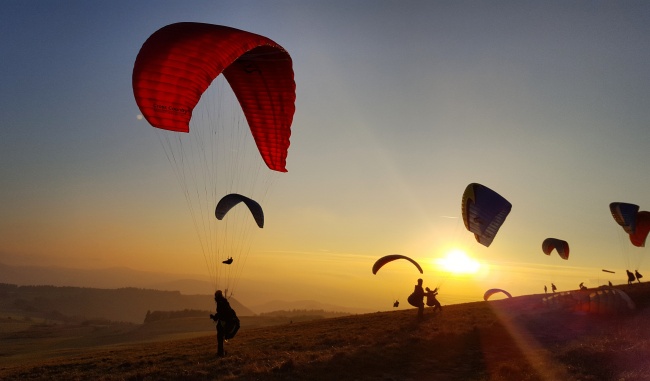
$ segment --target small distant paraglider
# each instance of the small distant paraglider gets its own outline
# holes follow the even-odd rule
[[[502,289],[494,288],[495,289],[490,289],[485,292],[483,297],[484,301],[488,301],[491,296],[498,293],[502,293],[509,298],[511,298],[512,297],[510,293]]]
[[[565,260],[568,260],[569,256],[570,248],[569,250],[569,245],[566,241],[554,238],[548,238],[543,241],[542,246],[543,251],[546,255],[550,255],[553,250],[556,250],[560,257]]]
[[[264,224],[264,215],[262,207],[255,201],[243,195],[233,193],[225,196],[219,201],[215,209],[215,216],[218,220],[222,220],[231,209],[240,203],[244,203],[249,209],[259,228],[263,228]]]
[[[375,274],[386,264],[393,261],[400,259],[404,259],[410,262],[418,269],[421,274],[423,274],[423,271],[420,265],[414,260],[407,256],[396,254],[392,254],[380,258],[375,262],[372,268],[372,273]]]
[[[611,273],[611,274],[615,274],[615,272],[610,270],[604,269],[602,269],[602,272]]]

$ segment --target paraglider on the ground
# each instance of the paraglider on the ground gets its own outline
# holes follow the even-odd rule
[[[543,298],[543,304],[548,308],[552,310],[559,310],[577,312],[586,312],[601,315],[617,315],[629,313],[635,309],[635,304],[626,293],[620,290],[612,288],[602,288],[594,291],[590,290],[584,290],[569,292],[561,292],[548,297]]]
[[[637,213],[636,218],[636,227],[634,232],[629,235],[631,243],[635,246],[640,247],[645,247],[646,239],[650,230],[650,212],[646,211],[642,211]]]
[[[182,22],[166,26],[153,33],[142,46],[135,61],[132,78],[133,89],[136,102],[144,117],[152,126],[172,131],[189,132],[189,124],[194,109],[202,95],[215,78],[221,74],[227,79],[241,106],[260,153],[269,169],[286,172],[286,158],[289,146],[290,130],[295,109],[295,85],[291,57],[280,45],[263,36],[224,26],[190,22]]]
[[[606,289],[604,290],[599,290],[590,294],[590,312],[602,314],[607,314],[626,313],[635,309],[635,304],[625,292],[617,289]]]
[[[511,210],[512,206],[506,199],[486,186],[476,183],[471,183],[466,188],[463,194],[461,206],[463,219],[466,229],[474,234],[477,241],[484,246],[489,247]]]
[[[548,238],[543,241],[542,246],[543,251],[546,255],[550,255],[553,250],[556,250],[560,257],[565,260],[568,260],[569,256],[570,248],[569,250],[569,245],[566,241],[554,238]]]
[[[422,268],[416,261],[411,258],[407,256],[396,254],[391,254],[393,255],[388,255],[380,258],[375,262],[372,268],[372,273],[375,274],[386,264],[399,259],[403,259],[408,261],[412,263],[418,270],[422,275],[423,271]]]
[[[484,299],[484,301],[488,301],[491,296],[498,293],[502,293],[509,298],[511,298],[512,297],[510,293],[502,289],[494,288],[492,289],[490,289],[485,292],[483,297]]]
[[[639,205],[629,203],[619,202],[612,202],[609,206],[612,215],[615,221],[624,229],[626,233],[631,234],[635,232],[637,214],[639,210]]]
[[[255,201],[249,198],[239,194],[234,193],[224,196],[218,203],[215,210],[215,215],[218,220],[222,220],[231,209],[240,203],[244,203],[248,207],[259,228],[263,228],[264,224],[264,215],[262,207]]]
[[[272,175],[287,171],[286,164],[295,109],[296,89],[291,57],[283,47],[266,37],[231,27],[190,22],[182,22],[165,26],[152,34],[143,44],[135,61],[132,74],[133,95],[143,117],[154,129],[163,147],[185,197],[214,289],[223,289],[226,299],[234,293],[257,230],[243,214],[252,213],[258,226],[263,227],[264,218],[260,207],[273,181]],[[245,203],[249,208],[232,208],[239,202]],[[230,194],[246,194],[246,200]],[[226,219],[220,223],[213,216]],[[220,200],[228,203],[217,206]]]

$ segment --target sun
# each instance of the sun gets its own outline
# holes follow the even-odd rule
[[[461,249],[453,249],[448,252],[444,258],[437,258],[436,263],[441,269],[447,272],[455,274],[474,274],[478,272],[481,266],[479,262],[471,258]]]

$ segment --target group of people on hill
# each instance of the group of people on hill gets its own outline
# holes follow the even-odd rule
[[[553,284],[555,283],[551,283],[551,288],[553,293],[555,293],[557,291],[557,287]],[[546,285],[544,285],[544,292],[547,293],[547,289],[548,290]]]
[[[626,270],[626,271],[628,278],[628,284],[632,284],[635,280],[639,283],[641,282],[640,280],[643,276],[642,274],[637,271],[639,270],[635,270],[634,273],[628,270]],[[587,290],[587,287],[585,287],[582,281],[579,285],[580,290]],[[551,282],[552,292],[556,292],[557,289],[556,286],[552,283]],[[548,290],[546,285],[544,285],[544,292],[547,293],[547,289]],[[611,280],[608,286],[612,286]]]
[[[637,271],[639,270],[635,270],[633,274],[630,270],[626,270],[626,271],[628,278],[628,284],[632,284],[635,280],[639,283],[640,283],[640,279],[644,276]]]
[[[413,292],[407,299],[410,305],[418,308],[418,318],[423,318],[424,314],[425,296],[426,298],[426,305],[432,307],[434,311],[436,310],[441,311],[442,307],[440,303],[436,297],[438,294],[438,287],[431,291],[429,287],[423,288],[423,279],[418,279]]]

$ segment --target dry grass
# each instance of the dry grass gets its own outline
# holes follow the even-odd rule
[[[555,312],[544,309],[539,295],[492,302],[480,302],[446,306],[441,313],[427,313],[423,321],[417,321],[414,310],[375,313],[269,327],[243,328],[235,339],[226,344],[228,356],[222,359],[216,358],[216,339],[212,332],[199,337],[74,349],[50,352],[46,358],[22,357],[10,364],[5,361],[0,366],[0,379],[112,380],[448,380],[650,380],[650,314],[650,288],[642,284],[623,287],[641,308],[631,316],[603,316]]]

